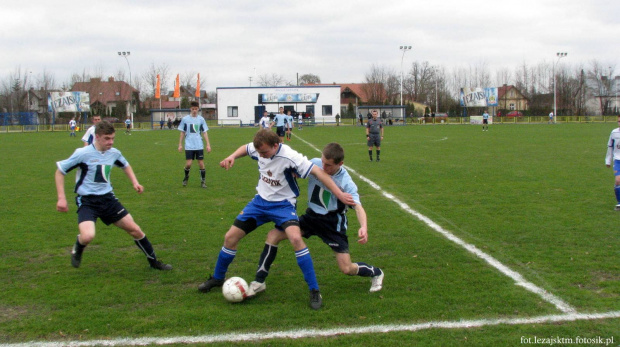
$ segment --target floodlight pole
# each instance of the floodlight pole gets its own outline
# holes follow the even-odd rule
[[[128,56],[130,55],[130,51],[119,51],[118,54],[118,56],[125,58],[126,61],[128,65],[130,77],[130,83],[128,84],[132,85],[131,69],[130,64],[128,60]]]
[[[412,49],[412,46],[406,46],[402,45],[404,46],[400,46],[400,50],[404,52],[403,53],[401,59],[401,64],[400,93],[400,106],[404,105],[403,104],[403,68],[404,56],[407,51]]]
[[[560,59],[567,56],[567,52],[558,52],[556,54],[558,58],[556,62],[553,65],[553,85],[554,91],[553,89],[554,101],[554,123],[557,123],[557,116],[558,118],[557,111],[557,107],[556,86],[556,72],[555,74],[556,65],[559,63]]]

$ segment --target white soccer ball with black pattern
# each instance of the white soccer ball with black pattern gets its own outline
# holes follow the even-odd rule
[[[231,277],[225,281],[223,285],[222,290],[223,295],[227,301],[232,302],[240,302],[247,298],[248,288],[249,288],[247,282],[243,278],[237,277]]]

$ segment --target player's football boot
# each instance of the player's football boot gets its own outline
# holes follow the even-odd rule
[[[319,290],[314,289],[310,291],[310,307],[315,310],[317,310],[321,308],[322,304],[322,297],[319,291]]]
[[[81,263],[82,254],[80,253],[78,253],[74,250],[73,249],[71,256],[71,265],[76,268],[80,268],[79,267]]]
[[[375,276],[372,277],[371,287],[369,291],[372,292],[376,292],[381,290],[382,288],[382,284],[384,276],[384,273],[381,269],[381,273],[379,275]]]
[[[249,286],[248,288],[247,295],[248,297],[252,297],[256,295],[257,293],[262,292],[266,290],[266,284],[255,281],[252,281]]]
[[[171,270],[173,267],[171,265],[167,264],[165,264],[157,260],[154,260],[149,258],[149,263],[151,268],[159,270]]]
[[[222,287],[225,281],[224,279],[219,280],[214,278],[210,275],[208,280],[199,285],[198,290],[201,292],[205,293],[211,291],[212,288],[217,287]]]
[[[207,186],[204,180],[201,182],[201,187],[203,188],[207,188]]]
[[[620,211],[620,204],[617,204],[614,209],[617,211]]]
[[[184,187],[187,186],[188,180],[189,179],[185,178],[182,183]]]

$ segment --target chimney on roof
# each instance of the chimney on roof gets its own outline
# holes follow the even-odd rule
[[[109,77],[108,80],[108,82],[114,82],[114,77]]]
[[[92,78],[91,77],[90,82],[101,82],[101,78]]]

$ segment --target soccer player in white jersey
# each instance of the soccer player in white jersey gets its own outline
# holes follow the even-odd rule
[[[75,118],[72,118],[69,122],[69,126],[71,131],[70,134],[70,138],[71,136],[75,137],[76,135],[75,130],[76,132],[76,128],[77,122],[76,124]]]
[[[608,168],[611,167],[613,160],[613,168],[615,179],[615,185],[614,189],[617,202],[615,209],[616,211],[620,211],[620,127],[612,130],[608,142],[608,147],[605,160],[605,163]],[[620,116],[617,119],[620,126]]]
[[[81,140],[84,142],[84,146],[88,146],[88,145],[92,144],[95,138],[95,128],[97,124],[101,121],[101,117],[98,115],[94,115],[92,118],[93,125],[88,129],[84,135]]]
[[[344,150],[338,143],[330,143],[323,149],[321,158],[310,159],[312,163],[322,168],[324,172],[330,175],[335,183],[343,192],[351,194],[355,202],[355,206],[347,206],[339,202],[337,198],[314,176],[310,175],[308,183],[308,207],[304,215],[300,216],[300,227],[303,237],[308,238],[315,235],[322,239],[324,243],[331,247],[335,254],[340,271],[347,275],[354,276],[371,277],[371,283],[370,292],[375,292],[382,289],[384,274],[382,270],[362,262],[352,263],[349,251],[349,244],[346,232],[348,225],[346,213],[349,208],[354,208],[360,225],[357,236],[358,243],[364,244],[368,241],[367,222],[367,215],[361,204],[356,184],[343,166]],[[265,279],[268,275],[270,267],[276,257],[279,243],[288,237],[281,230],[273,229],[268,233],[266,242],[260,258],[254,281],[250,283],[248,295],[252,296],[266,289]]]
[[[203,117],[198,114],[199,106],[198,102],[191,102],[190,110],[190,114],[183,117],[179,124],[178,129],[181,132],[179,141],[178,150],[180,153],[183,149],[183,141],[185,138],[185,151],[186,163],[184,167],[184,178],[182,182],[183,186],[187,185],[192,164],[194,159],[198,160],[201,178],[201,187],[206,189],[206,174],[204,160],[204,145],[202,139],[204,137],[207,152],[211,153],[211,148],[207,132],[209,129]]]
[[[320,294],[311,256],[301,236],[298,217],[296,213],[296,199],[299,194],[299,189],[295,176],[305,178],[312,173],[320,181],[343,203],[347,205],[354,205],[354,200],[350,194],[342,192],[328,174],[324,172],[305,157],[288,146],[280,142],[278,135],[269,130],[264,129],[257,132],[252,142],[239,148],[229,156],[220,162],[220,166],[228,171],[234,164],[236,159],[247,155],[258,162],[259,178],[256,190],[258,192],[237,217],[225,236],[224,244],[219,253],[213,276],[199,286],[199,292],[209,292],[213,288],[222,286],[226,276],[227,269],[236,256],[238,243],[248,234],[263,224],[270,222],[274,222],[277,229],[283,230],[292,244],[298,264],[310,291],[310,308],[319,309],[322,304],[322,299]]]
[[[75,186],[79,234],[72,250],[71,263],[76,269],[80,266],[84,249],[95,238],[95,223],[99,217],[107,225],[113,224],[122,229],[132,236],[137,246],[144,252],[151,267],[160,270],[169,270],[173,267],[158,260],[151,244],[142,230],[135,222],[133,218],[115,196],[110,181],[110,172],[113,165],[122,168],[137,192],[142,193],[144,189],[139,183],[131,167],[120,151],[112,147],[114,142],[115,132],[113,125],[108,122],[104,121],[98,124],[95,131],[96,141],[91,145],[77,149],[68,159],[57,162],[57,169],[55,175],[55,180],[57,192],[57,211],[62,212],[68,212],[67,200],[65,193],[65,175],[73,169],[77,169]]]
[[[271,120],[269,116],[267,111],[265,109],[263,117],[260,119],[259,124],[260,129],[270,129],[271,127]]]

